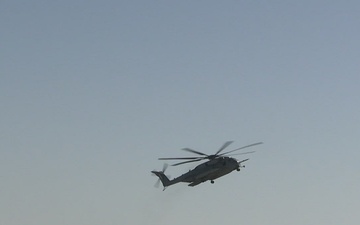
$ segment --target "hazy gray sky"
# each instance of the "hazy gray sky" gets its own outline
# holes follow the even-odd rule
[[[0,55],[0,112],[1,130],[0,153],[0,224],[13,225],[63,225],[164,224],[181,225],[185,224],[322,225],[359,225],[360,191],[359,158],[360,116],[360,3],[356,1],[75,1],[4,1],[0,3],[1,48]],[[227,140],[235,141],[229,150],[260,141],[265,144],[252,148],[258,152],[251,155],[245,169],[216,180],[215,184],[205,183],[193,188],[180,184],[170,187],[164,192],[153,187],[157,179],[149,174],[152,169],[162,169],[161,157],[192,156],[179,149],[187,147],[212,154]],[[194,163],[170,168],[165,172],[173,178],[198,165]]]

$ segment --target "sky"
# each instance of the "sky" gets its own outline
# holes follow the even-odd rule
[[[187,224],[318,225],[359,224],[360,192],[359,138],[360,134],[360,29],[360,3],[356,1],[191,1],[83,1],[79,0],[49,1],[14,1],[2,0],[0,4],[1,49],[0,54],[0,189],[0,224],[13,225],[90,225]],[[228,150],[261,141],[265,144],[252,147],[254,154],[237,156],[238,160],[250,158],[246,163],[246,168],[215,180],[215,185],[207,182],[192,188],[183,183],[172,186],[163,191],[154,187],[156,177],[151,176],[150,170],[161,170],[164,162],[156,159],[160,157],[181,157],[194,156],[180,149],[187,147],[210,154],[216,152],[225,141],[234,141]],[[197,162],[169,168],[165,172],[173,178],[195,167]]]

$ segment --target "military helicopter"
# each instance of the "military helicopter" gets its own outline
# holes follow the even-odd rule
[[[161,181],[165,190],[167,186],[173,185],[180,182],[191,183],[187,185],[192,187],[209,180],[213,185],[214,180],[231,172],[235,170],[240,171],[240,168],[244,168],[246,166],[241,164],[249,159],[238,161],[234,158],[228,156],[247,154],[255,152],[256,151],[252,151],[228,155],[230,153],[264,143],[260,142],[241,147],[227,152],[221,153],[223,150],[233,143],[233,141],[226,141],[215,154],[210,155],[188,148],[183,148],[182,150],[196,154],[201,156],[193,157],[187,157],[165,158],[159,158],[159,160],[187,160],[182,162],[176,163],[171,166],[174,166],[204,160],[209,160],[197,166],[193,169],[182,175],[171,180],[164,174],[165,171],[169,164],[164,164],[162,171],[150,171],[154,174],[159,178],[158,183],[154,186],[158,186],[159,182]]]

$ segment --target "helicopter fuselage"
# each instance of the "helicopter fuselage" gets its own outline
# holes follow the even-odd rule
[[[214,159],[213,159],[201,164],[200,164],[193,169],[187,172],[182,175],[171,180],[167,179],[167,177],[161,172],[153,171],[153,173],[157,175],[160,179],[165,187],[181,182],[191,183],[188,186],[195,186],[201,183],[210,180],[214,184],[214,180],[231,172],[235,170],[239,171],[241,166],[239,162],[235,159],[230,157],[219,157]]]

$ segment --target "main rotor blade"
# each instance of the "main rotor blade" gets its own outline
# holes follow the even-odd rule
[[[234,142],[232,141],[229,141],[225,142],[222,146],[215,154],[215,155],[219,155],[217,154],[220,153],[222,151],[231,144]]]
[[[236,153],[228,155],[226,156],[230,156],[241,155],[248,154],[256,152],[257,151],[251,151],[247,152],[241,153]]]
[[[208,156],[207,154],[200,152],[194,150],[189,148],[183,148],[182,150],[194,153],[199,155]]]
[[[240,148],[235,149],[231,151],[226,152],[219,155],[220,156],[230,153],[236,151],[246,148],[261,144],[263,144],[263,142],[260,142],[252,144],[245,146],[244,146]]]
[[[202,157],[180,157],[178,158],[157,158],[160,160],[188,160],[195,159],[204,158]]]
[[[175,166],[188,163],[199,161],[204,159],[203,158],[199,158],[201,159],[191,160],[188,161],[177,163],[170,166]]]

